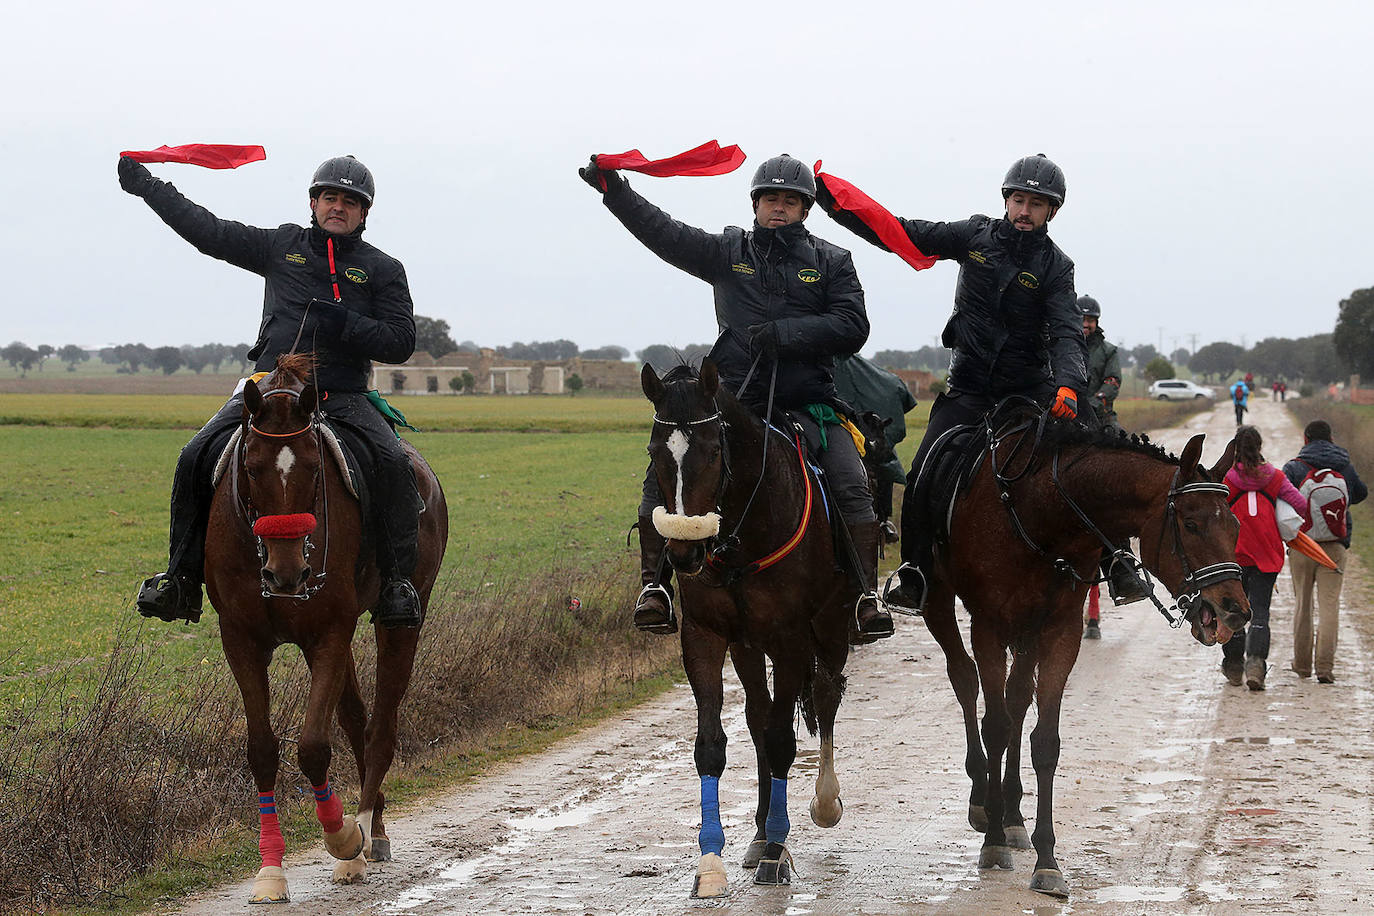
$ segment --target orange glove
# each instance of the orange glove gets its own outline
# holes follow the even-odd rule
[[[1060,387],[1050,410],[1051,414],[1056,417],[1070,419],[1075,418],[1077,414],[1077,397],[1075,391],[1068,387]]]

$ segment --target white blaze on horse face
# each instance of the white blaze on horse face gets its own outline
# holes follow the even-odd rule
[[[675,506],[678,514],[687,514],[683,503],[684,495],[684,461],[691,441],[682,429],[677,429],[667,438],[666,445],[677,466],[676,485],[676,499]]]
[[[296,460],[293,452],[290,447],[284,447],[278,454],[276,463],[276,467],[280,474],[283,486],[283,491],[286,491],[290,472],[294,465]]]

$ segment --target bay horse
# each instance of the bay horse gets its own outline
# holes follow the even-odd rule
[[[1188,620],[1194,637],[1207,647],[1224,642],[1250,618],[1234,554],[1239,525],[1228,509],[1223,474],[1234,462],[1234,440],[1210,471],[1199,466],[1204,436],[1194,436],[1177,459],[1145,441],[1065,423],[1050,423],[1043,439],[1033,419],[995,429],[991,420],[986,425],[987,445],[966,489],[954,500],[948,537],[936,548],[924,620],[945,654],[949,677],[962,709],[967,745],[965,768],[970,779],[969,822],[985,834],[978,867],[1012,869],[1011,848],[1035,849],[1037,857],[1029,888],[1054,897],[1068,897],[1069,887],[1054,855],[1053,784],[1060,751],[1059,721],[1064,687],[1081,648],[1083,603],[1104,549],[1138,536],[1142,565],[1165,585],[1182,613],[1176,618],[1157,600],[1156,604],[1175,627]],[[1033,696],[1039,712],[1029,740],[1037,782],[1035,831],[1028,838],[1021,813],[1020,748],[1024,718]],[[956,594],[969,614],[973,659],[966,650],[955,615]],[[980,683],[986,701],[980,739],[977,706]]]
[[[723,860],[724,833],[719,814],[718,782],[725,766],[726,736],[721,724],[723,696],[722,672],[727,650],[745,691],[745,716],[757,759],[758,791],[754,836],[742,861],[760,885],[790,884],[792,862],[788,850],[787,778],[796,754],[794,714],[799,706],[811,735],[820,732],[820,767],[809,815],[821,828],[834,826],[843,814],[833,757],[833,725],[844,687],[850,623],[860,588],[836,564],[832,526],[815,479],[807,464],[800,435],[765,423],[720,385],[716,365],[705,359],[699,371],[687,366],[674,367],[661,379],[647,363],[641,371],[642,388],[655,410],[648,452],[666,504],[654,512],[654,525],[667,540],[667,555],[679,578],[682,660],[698,707],[694,758],[701,783],[700,857],[692,897],[719,897],[729,892]],[[773,683],[770,696],[765,660],[772,661]]]
[[[280,746],[270,723],[268,667],[276,647],[289,643],[300,647],[311,673],[308,700],[298,744],[298,766],[314,788],[317,814],[328,850],[337,860],[332,880],[349,884],[364,878],[367,860],[390,860],[390,843],[383,821],[385,799],[380,785],[394,757],[400,703],[409,685],[420,628],[376,628],[376,692],[370,716],[361,695],[351,647],[358,617],[378,599],[379,575],[359,504],[320,410],[310,354],[280,356],[275,369],[259,385],[250,380],[244,386],[244,420],[224,460],[227,466],[214,494],[206,543],[206,586],[218,615],[224,652],[243,698],[247,727],[247,756],[259,795],[261,868],[252,887],[251,903],[276,903],[290,900],[282,860],[285,848],[274,805]],[[447,541],[447,506],[437,477],[414,449],[405,442],[424,507],[420,520],[418,561],[413,580],[423,607],[427,607]],[[358,816],[346,815],[329,782],[331,720],[336,716],[355,757],[361,789]]]

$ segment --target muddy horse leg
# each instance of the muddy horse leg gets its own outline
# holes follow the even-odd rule
[[[1053,822],[1053,786],[1061,744],[1059,723],[1064,687],[1080,648],[1081,624],[1078,615],[1081,601],[1066,610],[1060,608],[1054,629],[1042,632],[1039,642],[1038,675],[1036,689],[1038,720],[1030,738],[1032,762],[1037,776],[1037,802],[1036,825],[1031,838],[1037,853],[1037,860],[1030,885],[1030,889],[1059,898],[1068,898],[1069,887],[1055,858],[1055,836]]]
[[[758,774],[758,801],[755,817],[756,832],[741,862],[744,868],[752,870],[756,868],[766,846],[765,829],[770,793],[770,776],[765,746],[765,735],[771,703],[764,655],[761,651],[736,644],[729,647],[732,663],[744,688],[746,720],[756,755]]]
[[[718,784],[725,766],[726,738],[721,722],[723,695],[722,672],[727,646],[725,640],[715,633],[694,624],[692,618],[684,616],[681,637],[684,667],[697,704],[697,729],[694,756],[700,782],[701,826],[699,834],[700,858],[692,892],[692,897],[720,897],[728,893],[728,882],[722,858],[724,834],[719,812]]]
[[[364,853],[366,858],[375,861],[391,861],[391,846],[384,822],[385,797],[381,785],[394,759],[399,721],[399,708],[411,679],[420,630],[416,628],[388,629],[380,627],[376,628],[377,650],[376,693],[373,711],[366,728],[365,757],[366,775],[361,788],[358,819],[366,837]]]
[[[820,743],[819,770],[809,812],[813,822],[823,828],[833,827],[840,821],[843,811],[839,785],[834,766],[834,723],[845,686],[843,671],[848,651],[846,633],[822,646],[811,682],[811,698],[818,722]]]
[[[976,831],[985,832],[987,821],[985,807],[987,784],[987,760],[982,748],[977,712],[979,685],[977,668],[966,650],[954,611],[954,594],[943,581],[937,578],[932,582],[924,616],[926,627],[945,653],[948,677],[962,711],[966,736],[965,769],[971,784],[968,808],[968,821]]]
[[[268,670],[272,652],[235,628],[221,623],[221,639],[225,654],[242,696],[247,724],[247,755],[258,793],[260,824],[259,842],[261,866],[250,893],[250,903],[289,903],[289,893],[282,864],[285,847],[276,812],[275,785],[278,769],[279,744],[270,726]]]
[[[364,836],[354,816],[343,814],[342,803],[329,781],[328,772],[331,759],[330,730],[351,664],[349,645],[351,627],[325,634],[320,641],[303,650],[311,672],[311,683],[298,749],[299,766],[315,792],[317,817],[323,830],[327,850],[338,861],[333,874],[334,883],[354,883],[366,876],[363,855]]]
[[[1033,688],[1034,658],[1031,653],[1018,653],[1013,656],[1006,692],[1010,727],[1003,781],[1003,822],[1007,845],[1014,849],[1032,849],[1020,808],[1024,792],[1020,772],[1020,753],[1025,718],[1030,702]]]
[[[1006,650],[1001,644],[997,634],[989,627],[981,626],[976,616],[973,621],[971,636],[986,707],[982,725],[982,735],[987,761],[987,787],[985,799],[987,823],[979,863],[979,869],[1000,868],[1009,869],[1013,867],[1011,852],[1006,843],[1003,822],[1002,764],[1009,739],[1010,723],[1006,700]]]
[[[809,659],[781,659],[773,658],[774,697],[765,734],[765,744],[770,776],[770,790],[768,814],[765,820],[765,848],[755,873],[754,884],[771,886],[791,884],[791,856],[785,845],[791,827],[787,807],[787,786],[788,774],[797,754],[794,718],[797,702],[804,679],[802,666],[811,664]]]

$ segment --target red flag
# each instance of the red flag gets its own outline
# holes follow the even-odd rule
[[[726,174],[735,170],[745,161],[746,156],[737,145],[721,148],[716,140],[712,140],[693,149],[665,159],[649,160],[637,149],[618,154],[600,154],[596,156],[598,168],[605,170],[629,170],[656,177],[693,176],[710,176]]]
[[[120,156],[128,156],[141,163],[180,163],[196,165],[213,169],[231,169],[252,162],[266,159],[265,149],[259,145],[188,144],[172,147],[164,145],[154,150],[144,151],[122,151]]]
[[[904,229],[892,213],[848,181],[829,174],[821,174],[822,161],[816,161],[814,169],[818,181],[822,181],[833,197],[838,208],[852,213],[871,229],[888,248],[916,270],[923,270],[933,265],[939,258],[924,254],[914,245]]]

